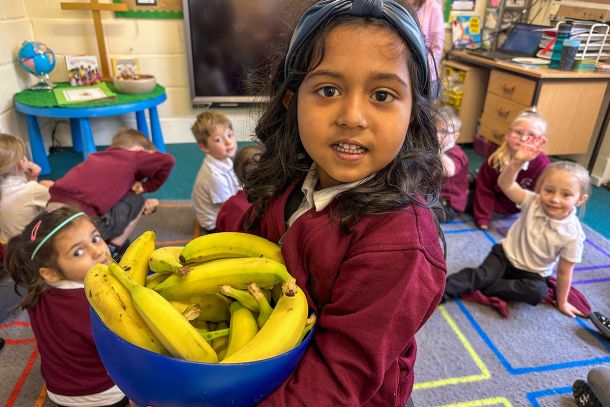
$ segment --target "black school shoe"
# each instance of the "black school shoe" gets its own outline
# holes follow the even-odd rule
[[[2,338],[0,338],[0,350],[4,347],[5,343],[5,340]]]
[[[578,407],[604,407],[601,403],[597,398],[595,394],[587,382],[583,380],[576,380],[573,384],[572,388],[573,392],[573,396]]]
[[[603,335],[610,340],[610,318],[609,318],[598,312],[591,312],[589,317],[593,323],[600,332]]]

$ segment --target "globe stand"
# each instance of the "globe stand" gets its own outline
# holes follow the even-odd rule
[[[51,90],[56,86],[50,80],[48,74],[43,75],[37,76],[39,80],[40,81],[29,88],[29,89],[37,91],[38,90]]]

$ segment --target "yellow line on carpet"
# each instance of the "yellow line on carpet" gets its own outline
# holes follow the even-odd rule
[[[481,374],[435,380],[431,381],[414,384],[414,390],[418,390],[455,384],[462,383],[479,381],[489,379],[491,376],[486,366],[476,352],[459,328],[450,316],[443,305],[439,305],[438,310],[452,329],[467,352],[481,371]]]
[[[461,402],[442,405],[437,407],[471,407],[490,406],[494,405],[501,404],[507,407],[513,407],[509,400],[503,397],[496,397],[494,398],[490,398],[465,402]]]
[[[33,407],[42,407],[45,403],[47,395],[47,392],[46,387],[43,383],[43,385],[36,401]]]

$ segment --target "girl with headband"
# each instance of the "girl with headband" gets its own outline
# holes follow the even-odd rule
[[[424,41],[413,15],[393,0],[320,0],[305,12],[295,27],[289,47],[270,78],[270,100],[256,126],[256,135],[265,150],[245,181],[244,189],[253,205],[238,222],[239,229],[279,243],[288,269],[306,295],[317,320],[310,346],[292,376],[260,405],[267,406],[319,406],[340,405],[405,406],[412,392],[416,349],[415,335],[434,311],[443,293],[446,269],[438,229],[429,206],[438,198],[442,175],[439,147],[429,97],[429,78]]]
[[[53,211],[41,213],[19,234],[9,240],[5,260],[6,269],[17,285],[25,288],[26,292],[21,305],[28,313],[41,357],[41,372],[46,386],[49,399],[60,406],[126,406],[130,403],[117,386],[112,382],[99,358],[91,331],[88,304],[83,286],[83,280],[87,271],[96,263],[107,263],[110,255],[109,248],[92,222],[83,212],[78,212],[68,206]]]

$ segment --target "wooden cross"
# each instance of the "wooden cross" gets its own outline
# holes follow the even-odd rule
[[[69,3],[61,2],[60,5],[62,10],[91,10],[94,22],[94,25],[99,53],[101,66],[102,79],[107,81],[112,79],[111,78],[105,42],[101,16],[101,11],[127,11],[127,4],[121,3],[117,4],[109,3],[99,3],[98,0],[90,0],[90,3]]]

